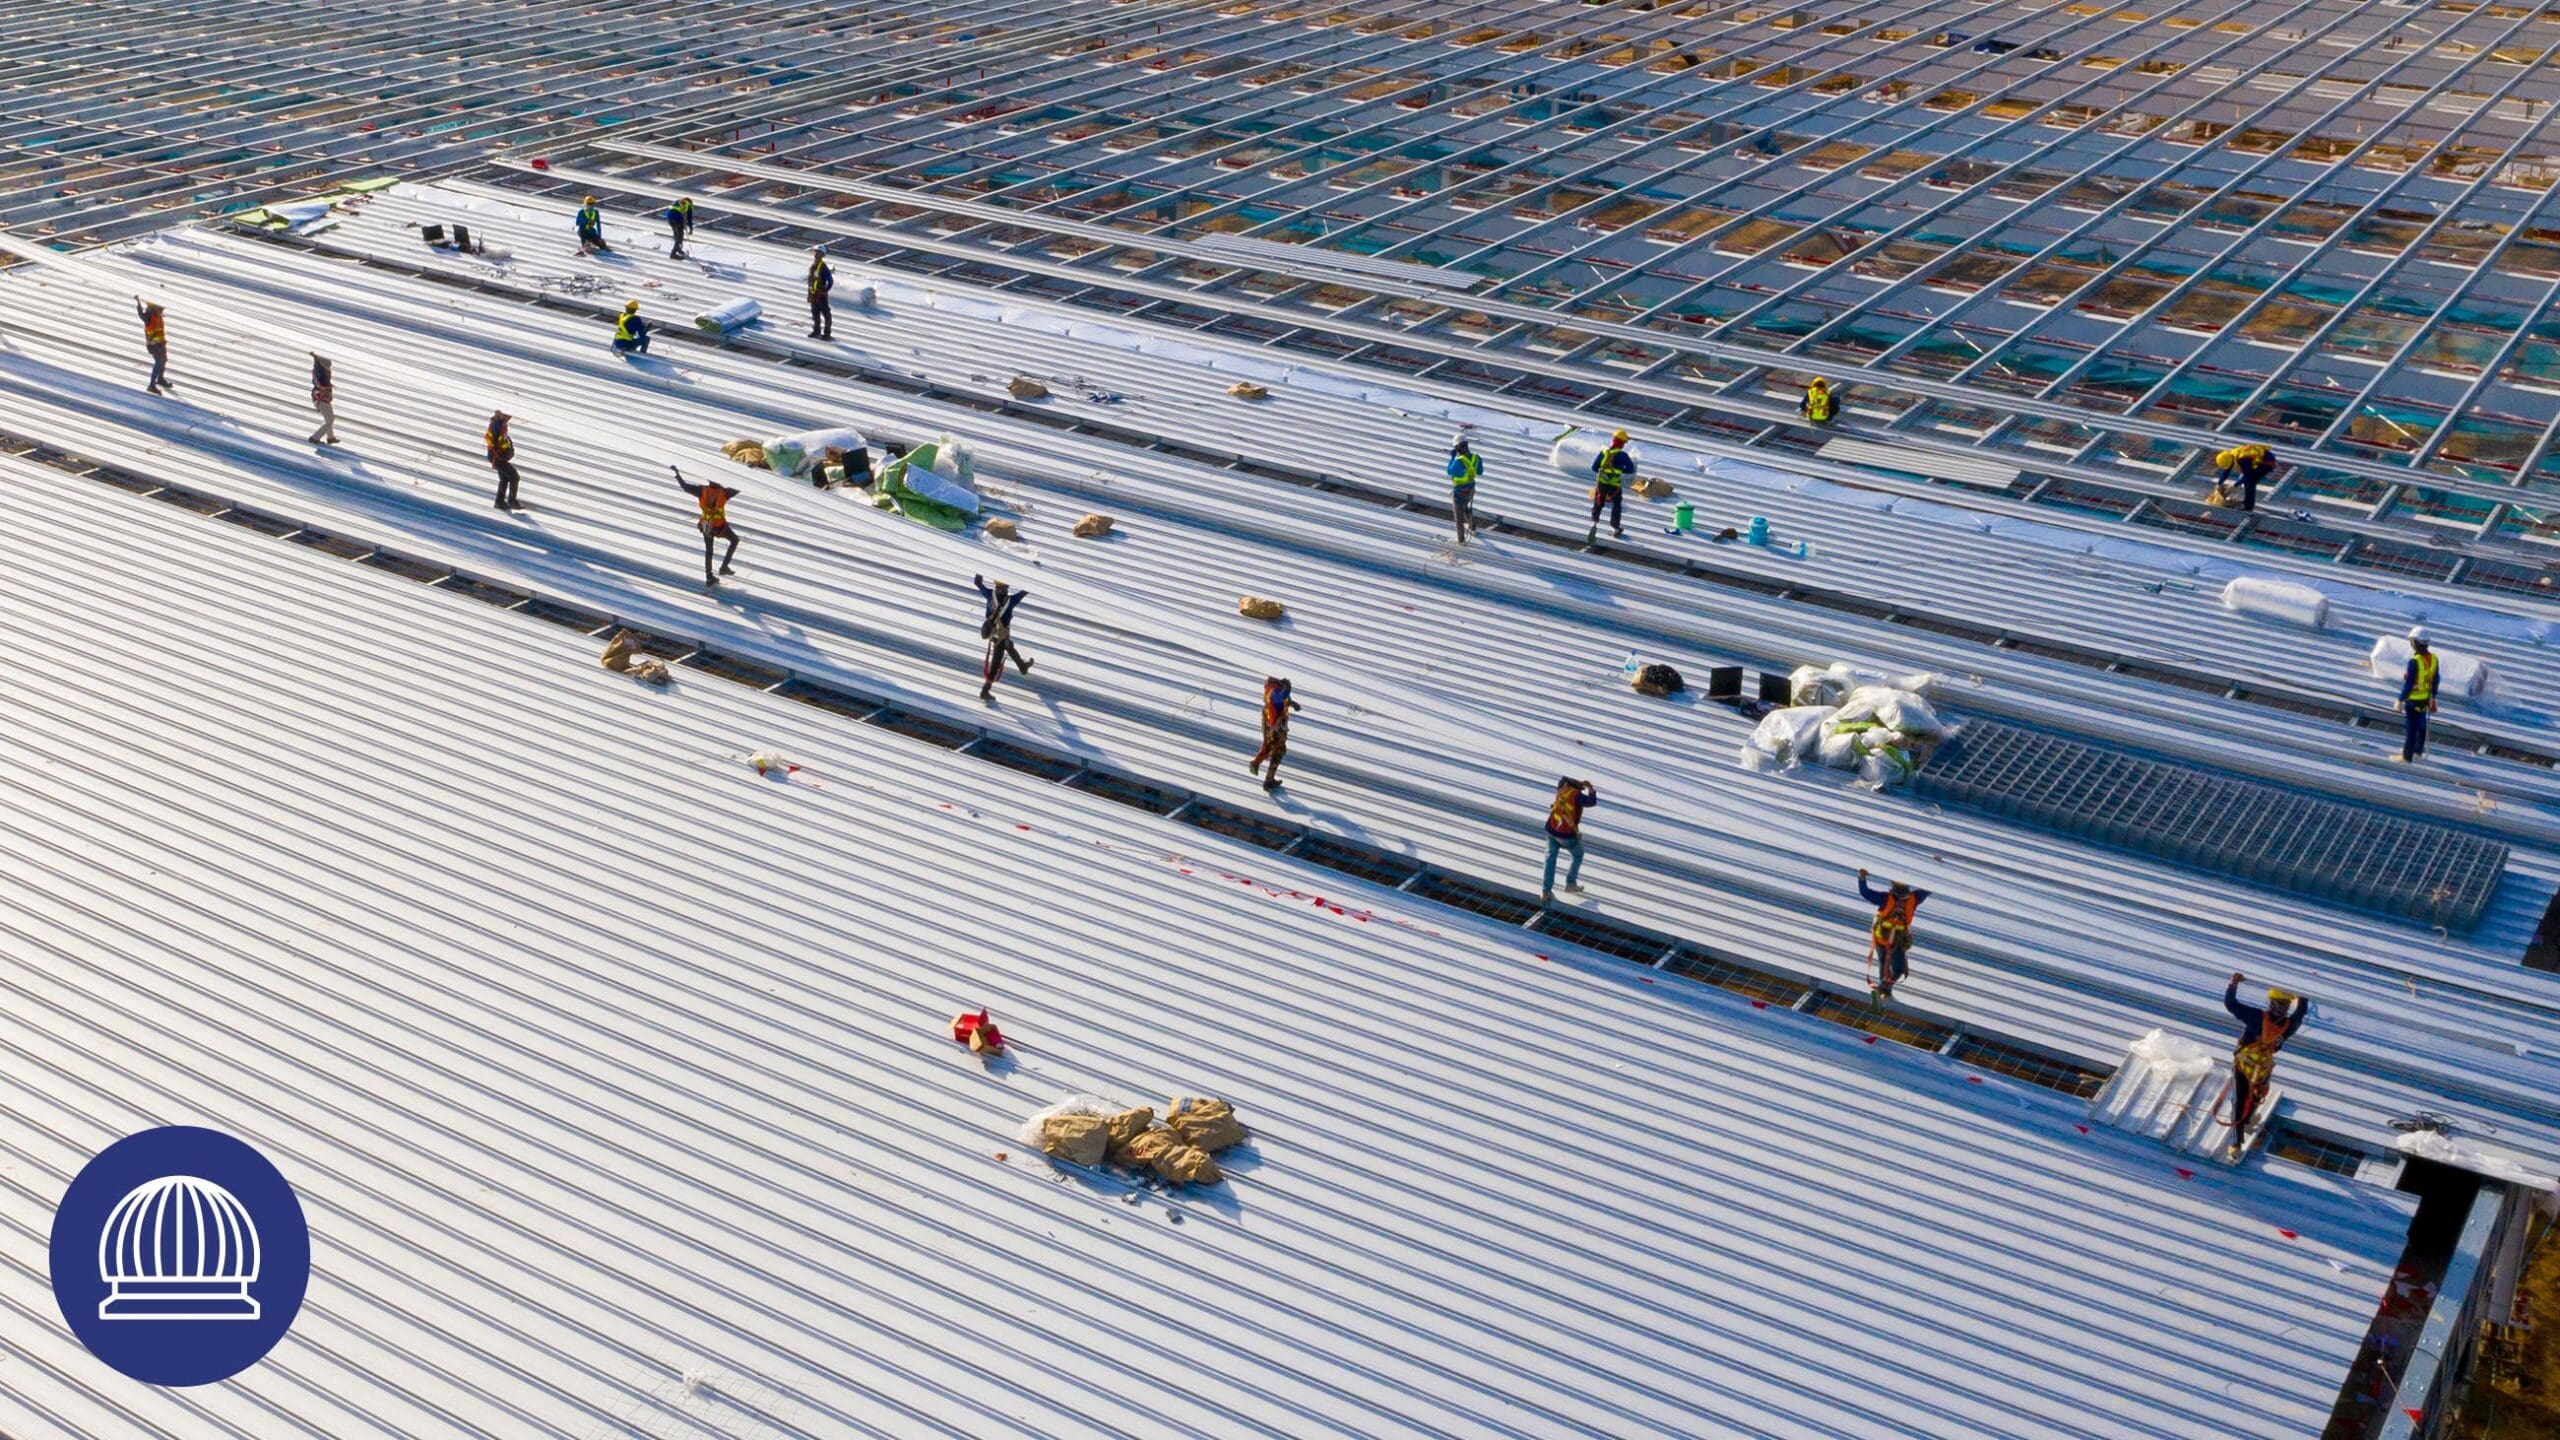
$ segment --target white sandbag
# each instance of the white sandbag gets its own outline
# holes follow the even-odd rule
[[[1589,482],[1593,477],[1592,465],[1609,444],[1609,434],[1576,428],[1558,438],[1551,447],[1550,463],[1561,475]],[[1638,462],[1638,469],[1642,470],[1642,451],[1631,443],[1627,453]]]
[[[1838,708],[1831,722],[1833,728],[1838,729],[1861,725],[1883,725],[1885,708],[1894,701],[1898,692],[1887,686],[1870,684],[1851,689]]]
[[[2431,647],[2439,662],[2438,683],[2439,700],[2481,701],[2494,691],[2495,677],[2487,661],[2439,647]],[[2367,660],[2372,676],[2398,690],[2413,652],[2407,640],[2397,635],[2386,635],[2376,640]]]
[[[875,287],[867,282],[833,290],[830,297],[832,302],[844,304],[857,309],[870,309],[876,304],[877,294]]]
[[[980,501],[971,486],[974,476],[974,457],[968,443],[945,434],[936,438],[930,468],[909,463],[903,474],[903,483],[924,499],[974,515],[980,512]]]
[[[700,329],[716,333],[723,333],[743,328],[755,322],[761,315],[761,305],[753,298],[741,297],[698,313],[693,318],[693,323]]]
[[[1790,704],[1797,706],[1820,705],[1837,706],[1846,698],[1849,686],[1828,668],[1805,665],[1796,668],[1790,675]]]
[[[867,443],[859,431],[848,426],[802,432],[765,441],[763,448],[768,467],[776,473],[788,476],[798,476],[827,449],[836,448],[850,453]]]
[[[2229,580],[2221,595],[2223,607],[2235,613],[2315,629],[2326,628],[2329,612],[2329,599],[2314,587],[2294,582],[2245,576]]]
[[[1825,723],[1834,714],[1828,707],[1804,706],[1776,710],[1763,718],[1753,732],[1750,747],[1782,765],[1812,757],[1817,751]]]
[[[1862,745],[1858,766],[1859,775],[1863,782],[1879,789],[1898,785],[1908,780],[1917,765],[1899,745],[1887,744]]]
[[[1924,697],[1912,691],[1896,689],[1887,692],[1887,696],[1878,708],[1878,717],[1889,730],[1908,736],[1940,737],[1947,733],[1947,728]]]

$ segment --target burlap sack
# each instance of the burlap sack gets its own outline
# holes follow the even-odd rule
[[[1159,1127],[1144,1131],[1124,1145],[1113,1145],[1110,1152],[1114,1160],[1133,1169],[1148,1168],[1165,1151],[1181,1143],[1171,1130]]]
[[[1264,387],[1247,381],[1239,381],[1229,387],[1226,393],[1233,397],[1251,400],[1260,400],[1268,397],[1269,391]]]
[[[762,446],[758,443],[744,440],[724,443],[720,448],[724,456],[738,463],[756,468],[769,468]]]
[[[1106,1123],[1113,1146],[1124,1147],[1154,1127],[1154,1111],[1149,1107],[1135,1107],[1107,1117]]]
[[[1002,518],[991,518],[985,522],[984,531],[989,538],[1009,541],[1019,539],[1018,530],[1014,521]]]
[[[1167,1111],[1166,1124],[1181,1140],[1202,1150],[1213,1153],[1243,1141],[1247,1136],[1246,1130],[1234,1117],[1231,1104],[1219,1099],[1181,1098],[1174,1101]]]
[[[1214,1184],[1223,1179],[1222,1172],[1208,1152],[1196,1146],[1178,1143],[1170,1145],[1153,1157],[1151,1164],[1156,1173],[1169,1182],[1187,1184]]]
[[[1632,480],[1629,487],[1639,496],[1650,499],[1669,498],[1675,494],[1675,489],[1669,482],[1647,475],[1639,475]]]
[[[1007,391],[1015,399],[1028,399],[1047,398],[1051,393],[1042,382],[1027,376],[1017,376],[1008,382]]]
[[[1091,538],[1109,534],[1115,526],[1112,518],[1101,514],[1088,514],[1074,524],[1072,533],[1078,538]]]
[[[1265,621],[1278,621],[1286,615],[1286,607],[1279,602],[1261,597],[1246,596],[1239,599],[1237,612],[1244,617]]]
[[[1099,1166],[1105,1159],[1110,1138],[1103,1118],[1089,1115],[1068,1114],[1052,1116],[1042,1122],[1041,1149],[1050,1156],[1080,1166]]]

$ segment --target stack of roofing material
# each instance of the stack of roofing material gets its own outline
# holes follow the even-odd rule
[[[2211,871],[2289,889],[2318,898],[2461,931],[2477,925],[2509,857],[2508,845],[2447,827],[1992,721],[1970,720],[1914,783],[1915,793]]]

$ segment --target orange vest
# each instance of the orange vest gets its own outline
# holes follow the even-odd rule
[[[155,309],[145,312],[142,318],[147,345],[165,344],[165,318],[163,312]]]
[[[492,427],[484,431],[484,443],[489,460],[494,463],[511,459],[514,448],[510,432]]]
[[[698,501],[701,513],[701,524],[708,529],[715,529],[725,524],[725,501],[729,492],[715,484],[705,484],[699,492]]]
[[[1907,941],[1918,902],[1916,893],[1907,892],[1897,895],[1890,895],[1878,908],[1871,932],[1875,945],[1888,948]]]

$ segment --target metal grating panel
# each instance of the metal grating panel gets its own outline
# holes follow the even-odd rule
[[[1966,1032],[1947,1049],[1948,1057],[1956,1062],[2086,1099],[2099,1094],[2111,1072],[2002,1041]]]
[[[1327,836],[1309,833],[1291,854],[1295,858],[1396,889],[1422,872],[1419,862]]]
[[[1615,923],[1572,912],[1550,910],[1537,927],[1544,934],[1602,953],[1644,964],[1651,964],[1672,948],[1671,942]]]
[[[870,722],[897,733],[949,749],[957,750],[977,738],[977,732],[943,722],[914,712],[891,708],[879,710],[869,717]]]
[[[1179,814],[1179,818],[1190,824],[1270,850],[1283,850],[1298,838],[1299,832],[1293,827],[1275,823],[1254,815],[1205,799],[1199,799]]]
[[[1540,908],[1535,900],[1522,894],[1481,884],[1439,870],[1430,870],[1412,884],[1409,893],[1493,917],[1507,923],[1520,924],[1537,914]]]
[[[1807,1010],[1817,1018],[1934,1053],[1944,1048],[1957,1032],[1953,1026],[1926,1020],[1903,1011],[1874,1006],[1865,998],[1823,989]]]
[[[2343,905],[2464,931],[2478,924],[2509,856],[2506,844],[2454,829],[2226,775],[2215,774],[1993,721],[1974,719],[1913,780],[1915,794]]]

